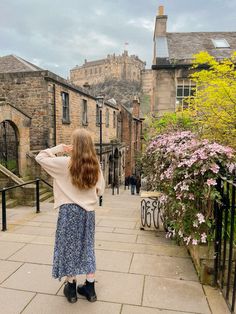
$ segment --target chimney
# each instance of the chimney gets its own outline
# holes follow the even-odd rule
[[[164,6],[160,5],[162,6],[159,6],[158,11],[158,15],[160,16],[164,15]]]
[[[166,36],[167,24],[167,15],[164,15],[164,6],[159,6],[158,11],[158,15],[156,16],[155,29],[154,34],[154,38],[162,36]]]
[[[132,115],[137,118],[139,118],[140,114],[140,103],[139,98],[135,96],[133,100],[132,105],[133,110],[132,111]]]

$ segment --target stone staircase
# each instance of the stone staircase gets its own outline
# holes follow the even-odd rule
[[[9,208],[13,208],[17,206],[18,204],[17,199],[10,198],[9,193],[6,193],[6,207]],[[2,193],[0,193],[0,204],[2,204]]]
[[[28,176],[23,178],[19,177],[0,164],[0,189],[6,186],[8,186],[7,187],[25,183],[26,182],[32,180],[32,178]],[[18,205],[23,205],[22,202],[22,197],[20,200],[17,196],[17,193],[13,193],[19,189],[15,189],[8,192],[7,190],[6,195],[6,207],[8,208],[12,208],[17,206]],[[49,187],[41,186],[39,192],[40,190],[40,202],[53,202],[53,192],[51,188]],[[35,184],[30,184],[23,187],[21,188],[25,190],[27,196],[30,191],[31,198],[32,198],[32,194],[35,195]],[[35,206],[35,200],[32,199],[32,200],[27,201],[27,206]],[[2,193],[0,193],[0,206],[1,208],[2,197]]]

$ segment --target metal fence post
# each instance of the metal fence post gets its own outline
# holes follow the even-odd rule
[[[36,178],[36,213],[39,213],[40,211],[40,207],[39,192],[39,187],[40,179],[38,178]]]
[[[7,229],[6,214],[6,192],[3,188],[2,193],[2,231],[6,231]]]

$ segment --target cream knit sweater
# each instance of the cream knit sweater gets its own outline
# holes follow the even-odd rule
[[[54,206],[56,208],[64,204],[73,203],[77,204],[83,208],[88,211],[93,211],[98,199],[98,195],[100,196],[104,193],[105,184],[103,176],[102,171],[100,171],[99,178],[97,184],[92,188],[85,190],[81,190],[72,184],[70,175],[68,167],[70,159],[70,157],[62,156],[56,156],[57,153],[63,152],[63,143],[52,148],[47,149],[43,150],[36,156],[36,160],[44,169],[47,173],[53,177]]]

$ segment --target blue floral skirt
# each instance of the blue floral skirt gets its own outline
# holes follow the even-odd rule
[[[63,276],[73,276],[81,274],[95,273],[96,267],[94,248],[95,222],[95,211],[87,211],[76,204],[65,204],[59,207],[59,211],[55,241],[53,264],[52,277],[61,279]]]

